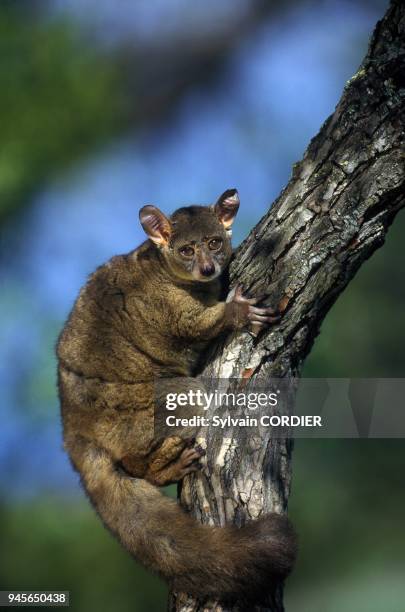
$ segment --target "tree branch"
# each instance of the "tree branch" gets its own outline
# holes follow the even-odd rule
[[[405,6],[401,0],[393,0],[385,16],[377,25],[366,56],[359,70],[349,81],[335,110],[310,144],[301,162],[294,166],[291,180],[269,211],[239,248],[230,271],[231,284],[241,282],[249,293],[269,295],[270,305],[277,306],[284,312],[281,322],[255,340],[245,333],[234,334],[217,346],[204,371],[204,376],[225,379],[235,377],[256,380],[259,374],[266,377],[297,377],[327,312],[361,265],[384,241],[388,229],[399,209],[404,206]],[[225,430],[213,427],[207,432],[207,469],[183,482],[181,502],[200,522],[223,525],[226,521],[241,524],[269,511],[286,512],[291,477],[291,440],[275,438],[271,431],[253,439],[241,439],[241,428],[229,427]],[[179,611],[224,610],[219,604],[196,602],[184,594],[171,593],[170,609]],[[275,593],[269,593],[269,605],[261,610],[283,611],[281,586]]]

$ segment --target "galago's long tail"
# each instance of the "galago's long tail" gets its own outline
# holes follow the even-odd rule
[[[81,454],[80,461],[72,461],[81,474],[83,483],[93,504],[107,527],[117,536],[127,550],[138,560],[167,580],[177,591],[186,592],[198,598],[213,598],[221,600],[260,600],[279,581],[286,577],[291,570],[296,555],[296,538],[290,523],[286,517],[276,514],[270,514],[239,528],[233,526],[221,527],[204,526],[188,515],[171,499],[160,493],[158,489],[144,480],[129,477],[117,470],[110,457],[102,450],[90,446]]]

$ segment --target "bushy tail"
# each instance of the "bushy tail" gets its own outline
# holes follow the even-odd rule
[[[91,500],[106,526],[114,533],[129,552],[146,566],[165,578],[174,589],[201,598],[213,598],[223,601],[236,599],[261,601],[277,582],[288,576],[294,562],[296,551],[296,538],[290,523],[286,517],[275,514],[269,514],[240,528],[229,526],[222,528],[202,525],[183,511],[175,501],[165,496],[154,486],[143,480],[129,477],[117,470],[109,456],[103,451],[88,447],[74,464],[81,474],[83,483]]]

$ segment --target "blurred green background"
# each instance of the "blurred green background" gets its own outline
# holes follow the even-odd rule
[[[21,1],[0,4],[0,279],[1,426],[0,431],[0,590],[70,590],[73,611],[151,612],[165,609],[166,586],[134,563],[102,526],[84,496],[62,450],[56,388],[54,343],[85,276],[113,254],[128,251],[143,239],[136,219],[139,206],[152,202],[169,212],[183,203],[212,202],[225,188],[238,186],[242,203],[235,236],[237,244],[262,215],[289,177],[292,166],[337,102],[345,83],[356,70],[366,50],[369,33],[386,8],[386,1],[292,1],[228,0],[191,3],[184,0],[141,0],[137,3],[87,0]],[[297,440],[294,457],[294,479],[289,512],[299,531],[301,544],[298,565],[286,588],[286,607],[291,612],[405,612],[404,501],[403,473],[405,445],[402,440]],[[366,263],[329,314],[304,369],[306,377],[402,377],[405,370],[405,285],[403,281],[405,214],[396,219],[384,247]]]

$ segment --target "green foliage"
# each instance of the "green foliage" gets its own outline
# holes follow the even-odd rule
[[[70,609],[74,612],[141,612],[156,612],[165,609],[167,590],[161,581],[139,566],[105,530],[88,504],[51,498],[0,508],[1,540],[2,554],[0,560],[0,583],[3,589],[16,590],[70,590]]]
[[[405,495],[400,468],[404,459],[404,440],[301,440],[296,441],[293,462],[294,471],[292,493],[289,505],[289,514],[299,533],[300,549],[296,570],[288,581],[286,591],[286,609],[292,612],[338,612],[345,610],[360,612],[400,612],[405,596],[403,553],[403,511]]]
[[[43,180],[84,154],[116,131],[125,119],[125,97],[119,86],[118,74],[111,58],[103,56],[90,47],[80,36],[72,23],[29,20],[23,13],[4,7],[0,9],[0,145],[0,220],[14,208],[25,203],[28,197]]]

